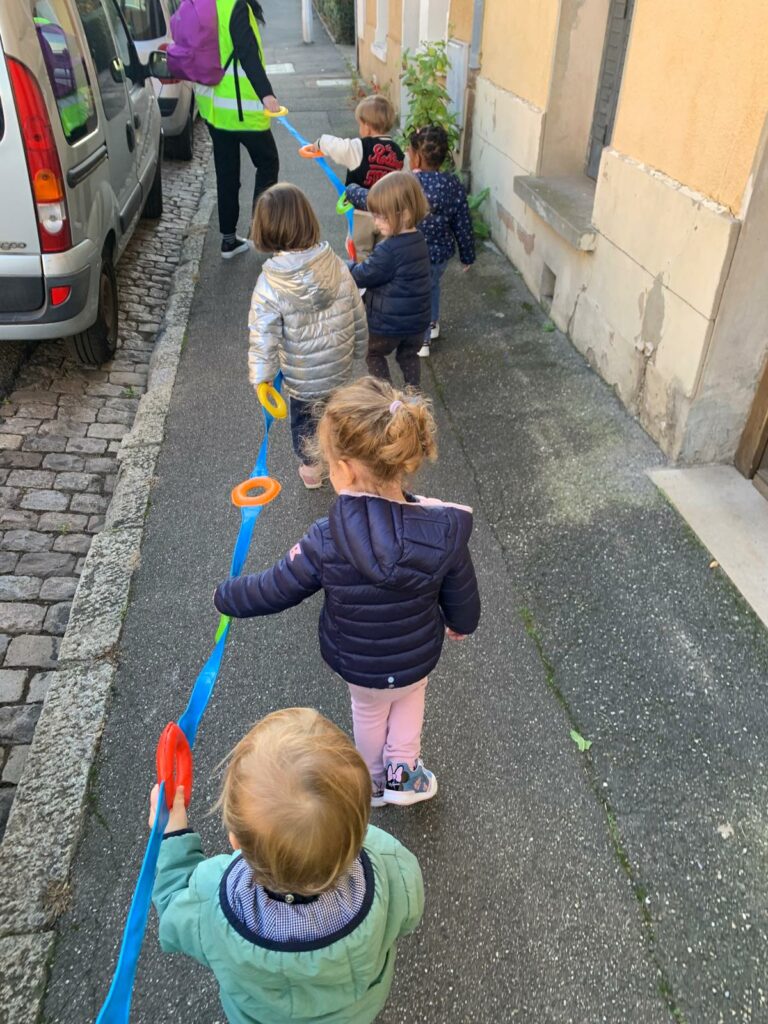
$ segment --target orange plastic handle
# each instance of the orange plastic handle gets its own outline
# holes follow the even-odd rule
[[[168,809],[172,808],[176,792],[177,786],[182,785],[184,789],[185,806],[189,806],[192,788],[193,769],[191,749],[185,734],[176,722],[171,722],[165,728],[160,737],[156,753],[156,767],[158,782],[165,782],[165,796]]]
[[[309,143],[299,148],[299,154],[306,159],[317,159],[324,156],[323,152],[313,143]]]
[[[281,486],[278,481],[270,477],[254,477],[239,484],[231,491],[231,498],[233,505],[240,508],[249,507],[258,507],[268,504],[277,497],[281,490]],[[257,487],[262,489],[261,493],[254,495],[247,493]]]

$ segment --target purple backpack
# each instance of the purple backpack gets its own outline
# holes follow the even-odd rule
[[[181,4],[171,19],[171,33],[173,40],[167,51],[168,69],[174,77],[206,85],[217,85],[225,73],[220,60],[218,16],[216,0],[182,0]]]

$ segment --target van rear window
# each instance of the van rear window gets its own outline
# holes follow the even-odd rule
[[[119,5],[134,41],[143,42],[165,37],[167,30],[164,17],[159,0],[119,0]]]
[[[37,0],[33,9],[35,28],[64,133],[68,143],[73,144],[93,131],[97,123],[97,115],[86,66],[68,6],[63,0]]]

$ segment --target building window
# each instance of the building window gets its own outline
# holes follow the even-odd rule
[[[385,62],[387,53],[387,42],[389,14],[389,0],[376,0],[376,11],[377,17],[374,38],[371,49],[376,57]]]
[[[607,29],[588,150],[586,172],[590,178],[596,179],[603,149],[611,142],[629,36],[634,0],[611,0]]]

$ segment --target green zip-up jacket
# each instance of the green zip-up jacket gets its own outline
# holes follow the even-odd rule
[[[211,969],[219,982],[221,1003],[230,1024],[364,1024],[374,1021],[386,1002],[392,982],[397,939],[416,928],[422,916],[424,898],[421,872],[416,857],[392,836],[370,825],[362,851],[367,895],[359,912],[350,924],[335,935],[310,943],[279,944],[253,938],[234,916],[226,900],[226,873],[240,853],[204,858],[199,835],[192,832],[166,838],[162,844],[152,899],[160,918],[159,937],[163,951],[185,953]]]

